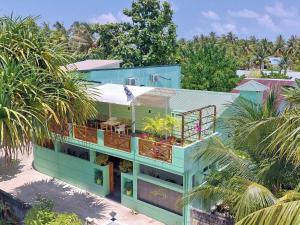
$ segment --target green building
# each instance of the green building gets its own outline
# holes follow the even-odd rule
[[[49,128],[52,132],[54,138],[38,146],[34,145],[34,168],[41,172],[64,181],[89,192],[115,200],[125,206],[169,225],[180,224],[189,224],[189,206],[181,208],[178,203],[192,188],[204,182],[210,166],[205,162],[193,162],[192,157],[194,152],[205,146],[207,140],[213,136],[222,134],[222,130],[216,121],[230,112],[229,104],[235,101],[243,91],[239,94],[189,90],[163,87],[146,87],[108,83],[96,86],[88,90],[96,102],[99,114],[97,118],[91,118],[84,127],[73,124],[67,124],[61,128],[50,125]],[[145,119],[156,121],[167,116],[173,119],[172,129],[167,129],[162,133],[154,131],[147,133],[143,130]],[[210,208],[200,202],[197,207],[205,210]],[[247,88],[247,95],[251,101],[252,98]],[[168,123],[164,123],[165,128],[169,127]],[[257,96],[257,90],[252,93]],[[118,71],[117,68],[109,71]]]

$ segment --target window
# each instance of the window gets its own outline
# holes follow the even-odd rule
[[[61,147],[61,152],[78,158],[89,161],[90,159],[89,150],[75,146],[67,144],[62,144]]]
[[[178,205],[179,201],[183,198],[182,193],[177,192],[148,182],[142,180],[138,180],[138,199],[145,202],[150,204],[180,215],[182,215],[182,208]]]
[[[140,165],[140,173],[143,174],[160,179],[164,180],[165,181],[179,185],[183,186],[183,177],[179,175],[175,174],[162,170],[144,165]]]

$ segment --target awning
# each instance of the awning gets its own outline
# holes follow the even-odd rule
[[[124,85],[114,84],[103,84],[105,85],[100,85],[95,87],[89,88],[88,91],[89,95],[96,101],[122,105],[130,106],[136,98],[149,92],[155,89],[156,88],[150,87],[145,87]]]

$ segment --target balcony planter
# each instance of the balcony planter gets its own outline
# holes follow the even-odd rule
[[[96,158],[95,162],[96,164],[102,166],[106,166],[108,163],[109,156],[105,154],[99,153],[98,152]]]
[[[122,173],[131,173],[132,171],[132,162],[127,160],[124,160],[120,161],[120,163],[119,168]]]
[[[131,197],[133,192],[133,188],[132,185],[133,187],[132,181],[127,181],[125,184],[126,195]]]
[[[98,185],[102,185],[102,179],[98,178],[96,180],[96,184]]]

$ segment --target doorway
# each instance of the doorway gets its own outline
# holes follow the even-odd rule
[[[119,167],[119,166],[121,159],[116,157],[110,156],[109,158],[109,162],[112,163],[112,171],[113,180],[110,176],[110,179],[112,179],[111,183],[113,186],[111,190],[113,191],[105,197],[107,197],[109,199],[119,203],[121,202],[121,173]],[[110,175],[111,177],[111,174]]]

